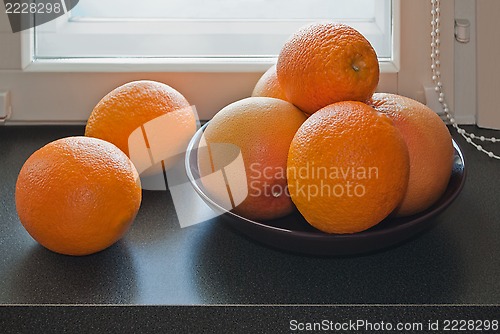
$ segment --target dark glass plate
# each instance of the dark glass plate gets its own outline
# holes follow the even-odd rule
[[[297,210],[285,217],[278,219],[266,221],[255,221],[247,219],[225,209],[216,203],[207,195],[199,178],[197,155],[197,148],[206,124],[195,135],[190,142],[186,156],[186,169],[189,180],[199,196],[233,228],[253,239],[269,246],[297,253],[313,255],[351,255],[374,251],[397,244],[412,237],[434,225],[437,221],[433,218],[446,209],[456,198],[464,186],[466,175],[465,162],[460,148],[454,140],[454,162],[452,174],[447,188],[442,197],[428,210],[412,216],[400,218],[387,218],[375,226],[365,231],[352,234],[328,234],[320,231],[309,225]]]

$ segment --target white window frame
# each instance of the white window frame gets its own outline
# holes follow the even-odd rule
[[[21,42],[22,48],[22,66],[24,71],[31,72],[124,72],[152,72],[157,71],[180,72],[253,72],[264,71],[276,62],[276,57],[226,57],[222,58],[212,57],[195,58],[175,57],[128,57],[118,58],[114,57],[66,58],[47,57],[41,58],[36,57],[34,48],[35,36],[34,29],[22,32]],[[117,32],[129,31],[135,34],[143,32],[145,34],[151,31],[184,31],[195,28],[200,25],[206,26],[207,28],[225,31],[238,29],[244,32],[259,30],[264,31],[270,30],[268,26],[272,25],[274,31],[285,33],[295,30],[307,22],[295,21],[271,22],[266,21],[238,22],[220,22],[216,25],[203,22],[159,21],[105,22],[72,22],[65,15],[43,25],[44,31],[62,32],[47,34],[49,39],[52,34],[56,38],[63,38],[66,42],[71,43],[71,36],[77,35],[83,31],[98,33],[98,31]],[[392,41],[392,48],[391,57],[380,58],[380,68],[382,73],[397,73],[399,69],[399,33],[400,29],[399,12],[400,0],[392,0],[392,6],[393,18],[391,35]],[[376,34],[382,34],[383,27],[387,22],[377,22],[378,14],[374,22],[353,22],[353,26],[359,29],[363,25]],[[62,50],[57,50],[54,56],[65,52]]]

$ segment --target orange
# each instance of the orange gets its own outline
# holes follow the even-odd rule
[[[353,233],[365,230],[377,224],[389,215],[400,203],[405,193],[408,181],[409,169],[409,159],[407,147],[400,133],[387,116],[378,113],[371,107],[361,102],[347,101],[330,105],[313,114],[299,129],[292,141],[288,158],[288,187],[293,201],[308,223],[320,230],[329,233]]]
[[[404,199],[395,213],[401,217],[418,213],[428,208],[442,196],[447,187],[452,172],[453,152],[452,138],[445,124],[434,111],[419,102],[403,96],[383,93],[374,94],[370,103],[376,110],[389,116],[400,131],[408,147],[410,159],[410,172],[408,188]]]
[[[290,103],[279,99],[263,97],[251,97],[230,104],[217,113],[209,123],[204,133],[204,141],[210,150],[209,154],[204,150],[199,150],[199,166],[203,184],[210,196],[218,203],[222,203],[229,192],[231,197],[231,202],[230,206],[235,207],[233,212],[247,218],[257,220],[267,220],[283,216],[290,213],[293,209],[293,204],[288,195],[286,177],[286,166],[289,147],[292,139],[297,130],[307,117],[298,109]],[[226,184],[210,182],[209,176],[223,168],[225,172]],[[238,166],[237,153],[240,152],[242,161]],[[234,166],[229,166],[231,159],[235,161]]]
[[[281,99],[286,101],[287,100],[286,96],[279,83],[277,76],[276,69],[276,65],[271,66],[261,77],[258,81],[252,93],[252,97],[271,97]]]
[[[279,82],[289,101],[308,114],[312,113],[332,103],[349,100],[366,102],[376,89],[379,79],[379,66],[377,56],[371,45],[362,34],[347,25],[332,23],[315,23],[298,30],[284,45],[279,55],[277,63],[277,74]]]
[[[154,119],[169,113],[185,112],[190,106],[189,102],[176,90],[165,84],[153,81],[142,80],[128,83],[121,86],[115,89],[102,98],[93,110],[88,120],[85,131],[86,136],[99,138],[105,140],[114,144],[129,156],[128,142],[129,138],[133,131]],[[195,124],[195,117],[187,115],[181,117],[188,118],[189,123]]]
[[[84,137],[69,137],[52,142],[33,153],[23,166],[17,180],[15,197],[17,210],[21,223],[32,237],[43,246],[55,252],[70,255],[86,255],[100,251],[112,245],[124,235],[133,222],[141,203],[141,187],[135,167],[126,155],[114,145],[99,139]]]

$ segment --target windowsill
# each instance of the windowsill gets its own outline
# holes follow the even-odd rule
[[[36,59],[31,61],[24,67],[24,71],[31,72],[264,72],[277,61],[275,57],[267,58],[90,58],[58,59]],[[396,63],[389,59],[380,59],[380,73],[397,73],[399,69]]]

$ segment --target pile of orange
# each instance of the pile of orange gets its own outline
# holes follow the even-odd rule
[[[445,125],[435,113],[423,104],[403,96],[375,92],[379,78],[379,66],[376,53],[366,38],[352,27],[334,23],[316,23],[304,27],[291,36],[280,52],[276,66],[269,69],[261,78],[254,89],[253,96],[273,96],[291,102],[309,116],[295,134],[288,152],[287,169],[287,181],[289,194],[296,207],[311,225],[327,233],[355,233],[372,227],[391,215],[407,216],[419,213],[427,209],[441,197],[447,186],[451,174],[453,150],[451,137]]]
[[[283,45],[276,65],[270,68],[257,83],[251,97],[233,103],[222,109],[208,124],[201,142],[207,148],[198,150],[200,175],[207,191],[214,200],[243,217],[256,220],[273,219],[287,215],[296,208],[313,227],[328,233],[354,233],[368,229],[391,215],[413,215],[428,209],[444,192],[451,174],[453,150],[451,137],[445,125],[433,111],[416,101],[398,95],[375,92],[379,78],[379,65],[375,51],[363,35],[349,26],[333,23],[315,23],[300,29]],[[21,222],[34,239],[50,250],[63,254],[86,255],[105,249],[121,238],[133,222],[141,204],[141,182],[138,175],[149,169],[164,170],[169,167],[167,158],[183,151],[196,129],[196,118],[187,100],[176,90],[162,83],[142,80],[125,84],[110,92],[96,105],[89,118],[84,137],[68,137],[48,144],[33,154],[21,168],[16,187],[16,204]],[[214,178],[217,173],[223,176],[222,184]]]

